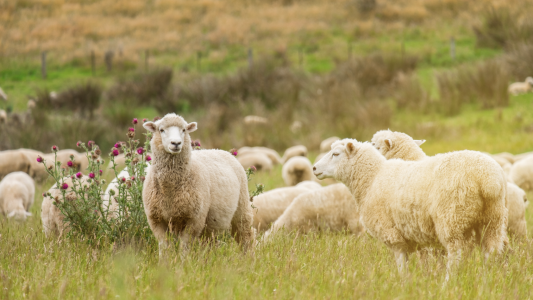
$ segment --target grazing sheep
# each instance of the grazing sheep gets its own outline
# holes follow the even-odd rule
[[[231,228],[231,235],[246,248],[251,245],[254,239],[254,232],[252,228],[252,209],[249,201],[248,184],[245,171],[235,158],[228,152],[220,150],[202,150],[192,151],[190,133],[197,130],[197,122],[187,123],[182,117],[172,113],[157,121],[144,123],[143,127],[153,133],[151,147],[154,157],[151,170],[147,175],[143,188],[143,201],[149,225],[158,241],[160,257],[168,246],[167,233],[177,235],[180,241],[180,246],[186,248],[191,239],[204,235],[208,237],[217,232],[224,231]]]
[[[529,92],[533,90],[533,78],[531,77],[527,77],[524,82],[517,82],[513,83],[509,86],[508,91],[511,94],[515,96]]]
[[[526,191],[533,191],[533,156],[530,156],[517,162],[512,166],[509,175],[510,179],[518,186]]]
[[[298,195],[312,191],[310,189],[303,187],[285,187],[271,190],[254,197],[253,202],[254,207],[253,212],[253,227],[259,230],[266,230],[270,227],[271,223],[275,222],[278,217],[282,215],[285,210]]]
[[[4,177],[4,178],[0,183],[0,213],[4,214],[8,218],[12,218],[17,221],[25,221],[27,217],[32,215],[29,210],[34,201],[35,187],[33,180],[29,175],[23,172],[13,172]]]
[[[61,189],[56,182],[48,191],[51,195],[51,197],[44,197],[42,202],[41,211],[41,218],[45,235],[48,237],[52,234],[61,235],[69,230],[68,229],[63,222],[64,216],[59,209],[53,202],[56,201],[60,202],[64,201]],[[65,191],[65,195],[66,199],[76,199],[76,193],[72,191],[73,181],[70,177],[66,177],[62,180],[69,186]],[[87,180],[90,178],[86,176],[82,176],[76,183],[78,185],[88,185]]]
[[[515,163],[528,157],[533,155],[533,152],[526,152],[524,153],[519,154],[515,155],[514,156],[514,162],[512,163]]]
[[[7,150],[5,151],[0,151],[0,179],[9,174],[13,172],[21,171],[30,174],[31,163],[29,159],[22,151],[16,150]]]
[[[244,127],[243,127],[245,143],[247,145],[259,145],[264,144],[265,138],[265,133],[268,128],[268,119],[262,117],[249,115],[244,118]]]
[[[308,152],[306,147],[302,145],[297,145],[299,146],[294,146],[287,149],[286,150],[282,158],[282,162],[285,163],[291,158],[294,157],[299,156],[306,157]]]
[[[513,164],[510,161],[505,158],[500,156],[496,156],[486,152],[481,152],[484,154],[490,157],[498,163],[502,168],[506,165],[509,164]]]
[[[406,134],[399,132],[389,132],[386,134],[380,131],[374,135],[372,141],[374,146],[388,159],[401,159],[407,161],[419,161],[427,158],[426,154],[420,148],[420,143],[410,137]],[[508,218],[508,226],[507,226],[509,233],[518,233],[517,235],[525,231],[520,227],[526,222],[525,217],[525,212],[524,199],[525,193],[519,187],[512,183],[507,182],[506,206],[509,213]],[[383,147],[384,141],[389,139],[389,144],[394,146],[391,148]],[[501,169],[508,169],[511,165],[508,163]],[[506,180],[509,181],[509,178],[506,174]],[[410,153],[416,153],[414,155]],[[506,238],[505,242],[508,242]]]
[[[330,151],[331,150],[331,146],[332,144],[340,139],[339,137],[333,136],[322,141],[320,145],[320,152],[322,153],[326,153]]]
[[[19,151],[23,152],[28,158],[31,164],[29,173],[28,174],[35,179],[39,181],[45,180],[48,176],[48,174],[44,167],[42,163],[37,162],[37,157],[42,157],[45,161],[47,168],[53,167],[56,158],[56,154],[50,153],[45,154],[39,151],[31,149],[19,149]],[[82,155],[76,151],[71,149],[65,149],[57,151],[57,161],[61,162],[60,167],[64,168],[68,168],[67,162],[71,160],[70,156],[73,155],[75,159],[73,166],[75,170],[83,170],[87,168],[88,162],[86,158],[82,157]],[[86,168],[82,168],[83,165]]]
[[[1,87],[0,88],[0,98],[1,98],[5,101],[9,100],[8,99],[8,98],[7,94],[3,91]]]
[[[490,155],[494,157],[499,157],[504,159],[508,161],[509,163],[513,164],[515,161],[514,155],[508,152],[503,152],[499,153]]]
[[[358,209],[350,191],[343,183],[338,183],[323,188],[319,190],[302,194],[295,198],[290,205],[274,223],[269,231],[264,234],[264,240],[271,239],[273,235],[283,228],[288,231],[296,229],[303,233],[307,233],[311,231],[322,230],[340,231],[347,230],[354,234],[358,235],[363,232],[363,228],[359,222],[359,217]]]
[[[264,147],[241,147],[238,151],[238,155],[242,155],[247,154],[253,152],[259,152],[264,154],[268,156],[268,157],[272,162],[273,165],[281,164],[282,162],[281,158],[277,152],[275,150]]]
[[[333,177],[345,183],[353,194],[361,216],[360,221],[369,233],[383,242],[394,251],[399,270],[403,271],[409,254],[420,247],[442,246],[448,251],[447,277],[448,281],[451,269],[461,257],[462,252],[468,253],[472,247],[471,238],[474,231],[476,240],[482,244],[486,257],[493,252],[501,253],[504,244],[508,212],[505,206],[506,182],[502,169],[494,160],[476,151],[460,151],[437,155],[418,161],[405,161],[398,159],[386,160],[370,143],[361,143],[354,140],[346,139],[334,143],[330,152],[315,165],[314,173],[318,178]]]
[[[309,180],[307,181],[303,181],[297,184],[296,183],[296,187],[302,187],[311,190],[317,190],[322,189],[322,186],[318,183],[314,181],[309,181]]]
[[[302,181],[313,180],[312,166],[309,160],[306,157],[296,156],[290,159],[283,165],[282,170],[282,177],[284,181],[287,186],[294,186]]]
[[[265,125],[268,124],[268,119],[263,117],[251,115],[244,117],[244,124],[247,125],[252,125],[261,124]]]
[[[7,121],[7,114],[5,110],[0,110],[0,124],[8,122]]]
[[[35,109],[36,105],[36,102],[34,100],[30,99],[29,101],[28,99],[27,105],[27,109],[30,111],[34,109]]]
[[[272,170],[273,166],[272,167],[272,162],[269,158],[269,157],[262,153],[258,152],[249,152],[242,155],[238,155],[237,158],[238,162],[241,164],[244,169],[247,169],[252,166],[255,166],[257,170],[268,171]]]

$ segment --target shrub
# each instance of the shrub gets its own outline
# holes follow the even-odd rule
[[[426,111],[429,107],[430,102],[430,98],[428,93],[422,86],[419,80],[414,76],[410,76],[412,77],[407,78],[399,83],[397,88],[397,92],[394,97],[398,108],[403,109],[409,109],[421,111]]]
[[[173,72],[171,68],[161,68],[145,73],[140,73],[136,74],[131,78],[122,78],[108,91],[106,96],[109,101],[126,101],[130,104],[143,105],[147,105],[161,101],[166,94],[172,80]]]
[[[102,93],[102,86],[94,82],[87,82],[69,88],[66,90],[61,92],[57,95],[57,99],[53,100],[53,106],[56,108],[66,108],[75,111],[79,111],[82,116],[85,116],[89,112],[89,118],[93,119],[93,111],[99,106]]]
[[[485,12],[484,18],[481,26],[474,26],[473,30],[476,36],[476,45],[480,47],[499,48],[507,47],[518,42],[529,41],[533,33],[533,24],[528,17],[521,21],[519,15],[515,13],[511,13],[508,9],[502,8],[496,9],[493,7]]]
[[[522,81],[529,76],[533,76],[533,44],[529,43],[524,43],[520,44],[516,44],[510,47],[505,57],[509,72],[511,73],[514,80]]]

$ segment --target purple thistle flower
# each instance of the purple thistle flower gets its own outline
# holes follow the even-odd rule
[[[119,155],[119,151],[116,149],[115,148],[112,152],[113,157],[114,156],[118,156]]]
[[[129,132],[133,132],[136,130],[132,127],[130,127],[129,130]]]
[[[95,174],[91,172],[90,174],[89,172],[89,177],[91,178],[95,178]]]
[[[76,173],[76,177],[79,178],[83,177],[82,176],[82,174],[83,173],[80,172]]]
[[[199,140],[197,141],[195,141],[195,146],[200,147],[201,147],[201,144]]]
[[[48,195],[45,193],[43,193],[42,196],[45,197]]]
[[[147,122],[147,118],[144,118],[143,121],[143,123]]]
[[[121,143],[119,142],[118,142],[113,146],[118,149],[119,148],[121,147]]]
[[[121,179],[122,182],[125,182],[126,180],[125,176],[124,178],[123,176]]]
[[[133,177],[132,175],[131,180],[134,181],[135,179],[134,175]]]
[[[68,161],[67,164],[69,167],[73,167],[73,162],[72,161]]]
[[[89,148],[93,148],[91,147],[96,143],[94,141],[90,140],[90,142],[89,140],[87,144]]]
[[[99,170],[100,175],[102,175],[103,171],[101,170]]]
[[[82,142],[80,141],[79,140],[76,144],[77,147],[81,147]]]
[[[237,151],[233,151],[232,154],[233,156],[237,156],[238,154],[238,152]]]
[[[43,163],[43,158],[39,156],[37,158],[37,162],[41,163],[42,161]]]
[[[256,170],[257,172],[257,168],[256,167],[252,165],[250,168],[255,172]]]
[[[65,190],[69,188],[67,187],[69,187],[67,183],[63,183],[61,187],[61,188]]]
[[[132,121],[133,124],[137,124],[138,123],[138,119],[136,118],[135,117]]]
[[[137,153],[140,155],[142,155],[144,153],[144,149],[141,147],[137,149]]]
[[[58,148],[56,145],[53,145],[51,149],[52,149],[53,152],[57,152]]]
[[[146,159],[147,163],[149,161],[151,161],[151,157],[148,155],[147,154]]]

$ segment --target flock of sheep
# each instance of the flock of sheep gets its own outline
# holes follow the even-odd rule
[[[409,254],[422,248],[444,248],[448,254],[448,271],[476,244],[480,244],[487,257],[493,252],[500,253],[509,245],[509,234],[521,239],[526,237],[525,209],[528,203],[525,191],[533,190],[533,153],[514,155],[507,153],[494,155],[465,150],[428,157],[420,147],[424,140],[415,140],[406,134],[387,130],[377,132],[369,143],[333,137],[323,141],[314,168],[308,159],[306,146],[297,146],[287,149],[282,157],[274,150],[263,147],[242,147],[236,157],[224,150],[193,150],[190,134],[198,129],[196,122],[188,123],[177,114],[167,114],[163,119],[142,124],[153,136],[151,140],[152,158],[144,183],[142,196],[148,223],[159,244],[160,257],[164,257],[169,244],[168,232],[179,238],[181,250],[186,251],[191,240],[229,230],[245,250],[268,242],[283,229],[304,232],[320,230],[345,231],[358,235],[365,231],[384,243],[394,252],[400,271],[404,270]],[[0,211],[9,218],[24,220],[34,199],[35,188],[32,178],[43,180],[44,167],[36,163],[36,157],[50,155],[27,149],[0,152],[0,207]],[[287,187],[277,188],[250,199],[245,169],[253,165],[260,171],[270,171],[275,164],[283,164],[282,176]],[[52,197],[44,197],[41,216],[45,232],[59,234],[65,230],[61,213],[52,203]],[[76,167],[83,171],[88,163],[86,156],[73,150],[57,151],[60,164],[67,164],[72,154],[75,158]],[[104,194],[105,205],[109,205],[114,180]],[[49,191],[54,197],[59,195],[59,187],[53,186]],[[69,188],[66,197],[77,197]],[[260,240],[254,236],[260,231],[265,231]],[[81,175],[75,180],[86,181],[88,176]],[[67,185],[72,186],[72,178],[66,178]],[[128,175],[127,169],[120,174]]]

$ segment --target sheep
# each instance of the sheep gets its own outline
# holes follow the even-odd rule
[[[509,86],[508,91],[511,94],[515,96],[529,92],[533,90],[533,78],[531,77],[527,77],[524,82],[517,82],[513,83]]]
[[[484,154],[490,157],[498,163],[502,168],[506,165],[509,164],[513,164],[510,161],[505,158],[500,156],[496,156],[486,152],[481,152]]]
[[[373,145],[388,159],[401,159],[407,161],[419,161],[427,158],[426,154],[420,148],[421,143],[413,139],[406,134],[399,132],[381,131],[376,133],[372,139]],[[523,232],[523,229],[520,228],[521,224],[526,222],[525,217],[525,208],[523,199],[525,194],[519,187],[509,181],[509,177],[505,175],[507,183],[506,206],[509,213],[508,218],[508,226],[507,226],[509,233]],[[502,168],[505,174],[505,169],[509,169],[510,164],[508,163]],[[392,147],[390,148],[384,146],[386,139]],[[506,244],[508,241],[506,238],[505,240]]]
[[[533,152],[526,152],[524,153],[519,154],[513,156],[514,160],[513,164],[514,163],[515,163],[528,157],[533,155]]]
[[[303,126],[302,122],[298,121],[295,121],[291,124],[290,129],[293,134],[296,134],[300,132]]]
[[[299,146],[294,146],[287,149],[286,150],[282,158],[282,162],[285,163],[291,158],[297,156],[299,156],[306,157],[308,152],[306,147],[302,145],[297,145]]]
[[[270,230],[266,232],[263,238],[266,241],[271,239],[273,235],[283,228],[290,231],[296,229],[304,233],[319,230],[324,230],[341,231],[346,229],[352,233],[358,235],[363,232],[363,228],[359,222],[359,214],[354,200],[348,188],[343,183],[337,183],[312,192],[304,193],[296,197],[279,218],[273,224]]]
[[[22,151],[16,150],[7,150],[5,151],[0,151],[0,179],[9,174],[13,172],[20,171],[30,174],[31,164],[29,159]]]
[[[266,192],[254,197],[253,202],[254,207],[253,212],[253,227],[258,230],[266,230],[270,227],[271,223],[275,222],[278,217],[281,216],[286,209],[297,196],[301,194],[311,192],[309,188],[301,187],[289,187],[277,188]]]
[[[45,161],[47,168],[53,167],[57,154],[57,161],[61,163],[60,168],[68,168],[67,163],[71,160],[70,155],[74,156],[74,161],[73,168],[76,170],[85,170],[88,165],[88,161],[84,154],[79,154],[76,150],[68,149],[60,150],[55,153],[49,153],[45,154],[39,151],[31,149],[26,149],[18,149],[22,152],[27,156],[29,160],[31,165],[29,173],[33,178],[40,181],[44,180],[48,177],[48,173],[42,163],[37,162],[37,159],[40,155]]]
[[[273,165],[281,164],[282,162],[281,158],[277,152],[275,150],[264,147],[242,147],[237,150],[238,155],[242,155],[247,154],[253,152],[259,152],[264,154],[268,156],[268,157],[272,162]]]
[[[5,101],[9,100],[8,99],[8,98],[7,94],[3,91],[1,87],[0,88],[0,98],[1,98]]]
[[[326,153],[330,151],[331,149],[331,145],[335,142],[341,138],[334,136],[333,136],[322,141],[320,145],[320,152],[322,153]]]
[[[265,137],[265,133],[268,127],[268,119],[262,117],[249,115],[244,118],[244,127],[243,127],[245,143],[247,145],[259,145],[264,143]]]
[[[1,110],[0,108],[0,124],[6,123],[7,121],[7,114],[5,110]]]
[[[114,157],[114,162],[116,166],[116,168],[124,168],[126,165],[126,157],[124,153],[122,153]],[[110,160],[108,165],[108,169],[112,169],[113,167],[113,161]]]
[[[27,109],[30,111],[34,109],[35,109],[36,105],[36,102],[34,100],[30,99],[29,101],[28,99],[27,105]]]
[[[251,115],[244,117],[244,124],[247,125],[254,125],[258,124],[267,125],[268,123],[268,119],[263,117]]]
[[[237,159],[244,169],[247,169],[252,166],[255,166],[257,170],[269,171],[272,170],[273,166],[272,167],[272,162],[269,158],[269,157],[262,153],[258,152],[249,152],[245,154],[237,156]]]
[[[312,181],[306,180],[308,181],[303,181],[297,184],[296,183],[296,187],[302,187],[311,190],[317,190],[322,189],[322,186],[318,183],[314,181]]]
[[[500,152],[502,153],[493,154],[490,156],[502,158],[506,160],[510,163],[513,164],[515,161],[514,155],[510,153],[506,152]]]
[[[45,235],[49,238],[52,234],[61,236],[64,233],[68,233],[68,228],[64,222],[64,216],[58,207],[53,203],[54,201],[61,202],[64,200],[62,194],[61,187],[56,183],[47,191],[52,195],[43,197],[41,208],[41,218]],[[68,185],[65,196],[66,199],[76,199],[76,193],[71,189],[74,185],[73,179],[70,177],[63,178],[63,183]],[[89,177],[83,176],[76,180],[76,185],[83,186],[87,186]]]
[[[323,153],[321,153],[315,158],[314,163],[318,162],[321,158],[327,154],[327,152]]]
[[[251,245],[254,239],[252,224],[253,213],[249,200],[248,185],[246,173],[235,157],[228,152],[220,150],[200,150],[192,151],[190,133],[197,131],[197,122],[187,123],[182,117],[172,113],[155,122],[144,122],[143,127],[154,134],[150,142],[154,157],[151,170],[147,175],[143,187],[142,197],[149,225],[159,244],[159,258],[164,257],[164,251],[168,247],[167,234],[177,235],[180,241],[180,246],[186,250],[190,240],[203,234],[207,236],[231,228],[231,233],[243,246],[245,250]]]
[[[313,180],[312,166],[309,160],[306,157],[296,156],[290,159],[283,165],[282,170],[282,177],[284,181],[287,186],[293,186],[303,181],[309,180]]]
[[[523,159],[515,163],[511,168],[509,175],[511,181],[526,191],[533,191],[533,155]]]
[[[32,215],[29,211],[34,201],[35,189],[35,185],[32,178],[27,174],[23,172],[13,172],[4,177],[0,184],[0,213],[4,214],[8,218],[12,218],[17,221],[25,221],[27,217]]]
[[[467,150],[441,154],[418,161],[405,161],[398,159],[387,160],[369,143],[363,143],[350,139],[334,142],[331,151],[314,166],[314,173],[319,179],[333,177],[347,185],[355,199],[361,216],[360,220],[368,233],[383,242],[394,251],[399,270],[403,272],[409,254],[419,247],[443,246],[448,251],[447,277],[448,282],[451,269],[460,259],[463,251],[469,252],[472,247],[471,238],[474,231],[476,240],[482,244],[486,259],[493,252],[501,253],[504,243],[508,212],[505,206],[506,188],[506,181],[501,167],[493,160],[479,152]]]

